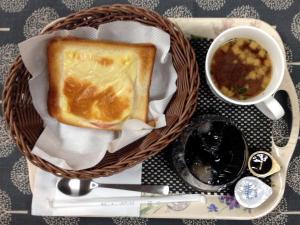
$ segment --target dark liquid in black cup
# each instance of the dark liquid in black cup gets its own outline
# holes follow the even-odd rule
[[[204,183],[211,185],[223,185],[235,179],[238,175],[245,162],[245,142],[239,130],[232,125],[221,121],[206,121],[201,124],[198,129],[193,131],[193,132],[189,137],[186,144],[185,157],[186,163],[193,176]]]

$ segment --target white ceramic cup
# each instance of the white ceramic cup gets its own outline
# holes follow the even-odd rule
[[[273,96],[273,95],[278,89],[283,79],[286,65],[285,60],[284,54],[279,45],[274,38],[264,31],[260,29],[254,27],[248,26],[238,26],[226,30],[217,36],[212,43],[207,53],[206,58],[205,66],[206,74],[207,81],[209,86],[214,94],[223,100],[227,102],[239,105],[254,105],[264,114],[271,119],[276,120],[280,118],[284,115],[284,111],[282,107],[278,102]],[[272,64],[272,76],[271,80],[269,84],[265,90],[259,94],[255,96],[245,100],[239,100],[230,98],[226,96],[218,89],[213,80],[211,76],[210,69],[211,61],[214,54],[219,47],[226,42],[234,38],[246,38],[254,40],[259,43],[262,47],[266,49],[270,57]]]

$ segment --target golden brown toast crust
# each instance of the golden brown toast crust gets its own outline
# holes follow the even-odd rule
[[[49,81],[48,104],[48,111],[51,116],[63,123],[81,127],[112,130],[120,130],[125,119],[137,119],[147,122],[149,92],[156,51],[155,45],[149,44],[132,44],[117,42],[75,39],[77,38],[55,38],[48,43],[48,63]],[[105,56],[101,55],[103,51],[107,54]],[[75,65],[74,68],[68,64]],[[110,75],[108,71],[113,71]],[[81,73],[77,72],[80,69]]]

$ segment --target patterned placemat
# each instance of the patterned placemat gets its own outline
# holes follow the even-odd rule
[[[196,53],[198,64],[200,68],[201,85],[200,85],[196,112],[194,113],[194,117],[206,114],[214,114],[223,116],[232,120],[239,129],[243,132],[247,142],[250,154],[255,151],[262,150],[270,151],[272,143],[271,141],[272,131],[272,121],[266,117],[254,106],[239,106],[227,103],[217,98],[210,90],[205,79],[205,59],[207,51],[212,41],[210,40],[198,38],[193,38],[190,42]],[[170,154],[172,150],[172,144],[164,151],[148,160],[143,163],[142,178],[142,183],[147,184],[160,184],[169,185],[171,193],[192,193],[196,192],[194,189],[184,183],[176,174],[172,167],[172,163],[168,160],[171,159]],[[270,183],[270,179],[265,179],[265,183]],[[231,194],[232,188],[225,191]],[[250,174],[247,170],[244,175],[245,176]]]

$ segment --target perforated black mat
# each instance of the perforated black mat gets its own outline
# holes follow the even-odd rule
[[[205,78],[205,59],[206,53],[211,43],[211,40],[201,39],[193,39],[190,41],[196,53],[198,63],[200,70],[201,84],[199,90],[199,95],[197,105],[197,109],[194,116],[206,114],[215,114],[223,116],[232,120],[240,130],[242,130],[245,136],[249,149],[250,153],[259,150],[264,150],[269,151],[271,148],[271,143],[272,121],[264,116],[255,106],[239,106],[226,103],[219,99],[212,93],[207,85]],[[166,150],[144,162],[142,172],[142,184],[162,184],[169,185],[171,193],[195,193],[194,189],[185,184],[177,175],[174,171],[171,164],[168,160],[170,159],[169,155],[172,150],[172,146],[169,146]],[[248,175],[248,171],[246,171],[244,175]],[[269,183],[268,178],[264,182]],[[230,188],[227,192],[231,192]]]

